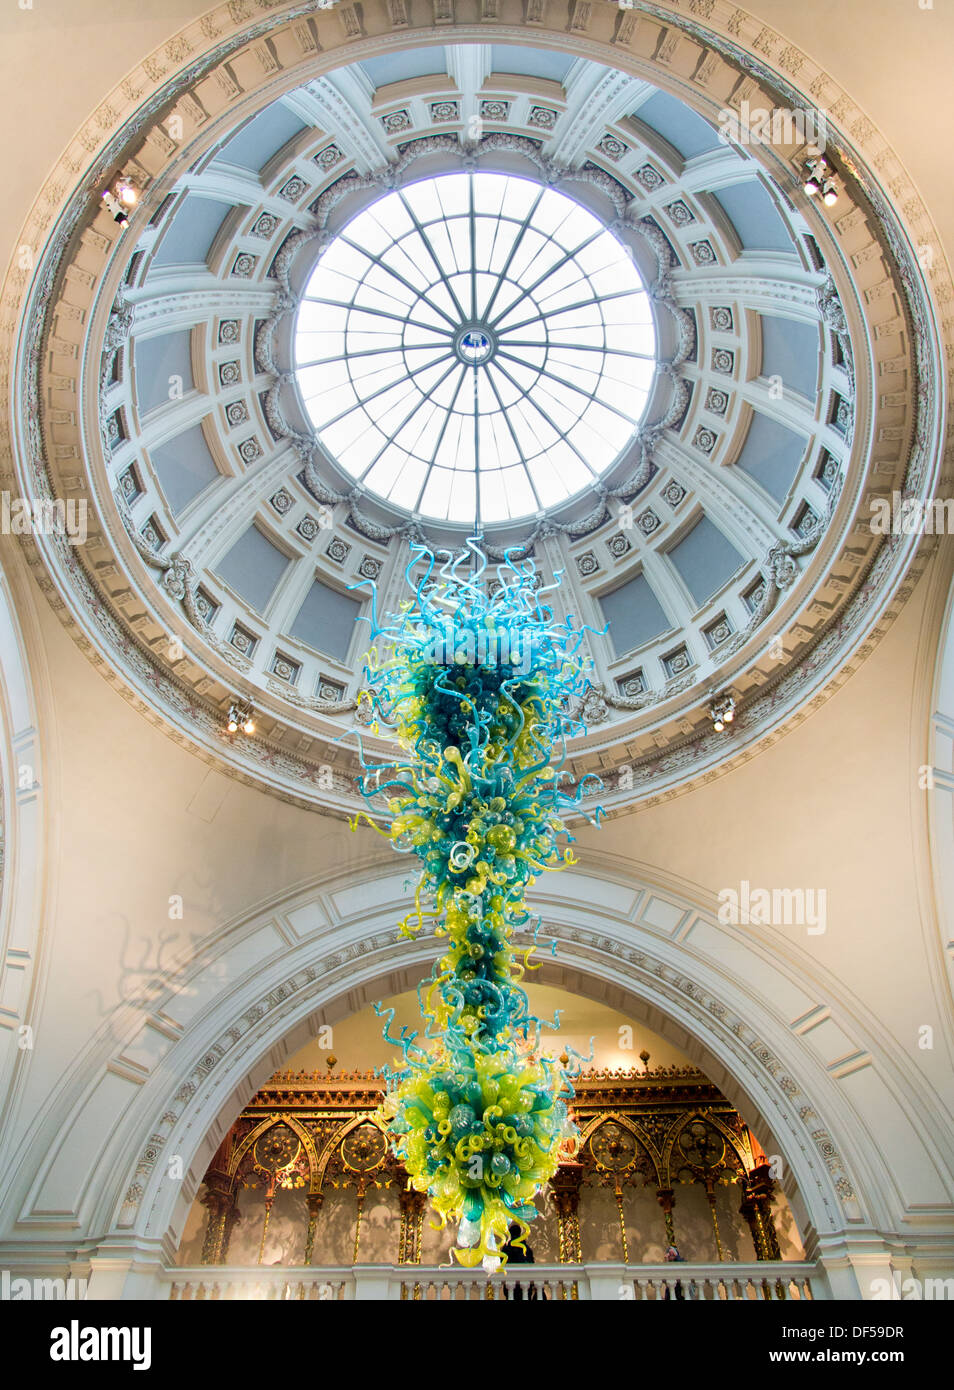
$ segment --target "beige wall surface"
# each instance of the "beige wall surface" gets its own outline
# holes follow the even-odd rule
[[[925,793],[918,786],[918,768],[926,762],[931,677],[949,573],[948,538],[893,626],[851,680],[806,721],[738,769],[699,788],[579,835],[580,857],[611,856],[652,875],[692,885],[705,900],[740,884],[826,890],[827,930],[811,937],[799,926],[752,927],[753,939],[815,984],[818,1005],[835,1005],[890,1068],[916,1075],[947,1124],[951,1120],[952,1014],[932,889]],[[39,633],[33,676],[42,685],[40,737],[56,753],[45,769],[48,893],[41,937],[47,965],[39,1026],[8,1137],[14,1144],[40,1113],[69,1065],[109,1023],[115,1005],[132,999],[175,955],[219,933],[258,905],[318,878],[387,854],[371,832],[292,807],[209,769],[128,705],[80,652],[33,582],[28,580]],[[3,156],[5,196],[0,205],[0,263],[13,254],[29,205],[57,157],[94,105],[147,52],[207,7],[180,0],[151,4],[101,0],[37,0],[29,11],[8,2],[0,11],[0,117],[8,133]],[[748,7],[822,62],[868,112],[912,173],[949,251],[954,250],[954,191],[941,151],[954,122],[954,90],[949,69],[954,47],[954,10],[946,5],[925,11],[914,0],[791,4],[762,0]],[[0,560],[22,573],[22,560],[4,536]],[[934,1028],[934,1048],[918,1047],[921,1026]],[[168,915],[172,894],[183,898],[182,920]]]

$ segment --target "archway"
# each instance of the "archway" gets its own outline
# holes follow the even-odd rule
[[[330,1022],[372,1000],[411,988],[431,965],[432,941],[395,942],[393,926],[405,897],[404,878],[389,865],[369,861],[361,872],[329,876],[227,925],[212,948],[198,951],[158,987],[143,1007],[125,1006],[109,1020],[106,1035],[80,1059],[70,1093],[84,1096],[79,1106],[63,1100],[20,1152],[10,1190],[19,1205],[17,1227],[42,1222],[75,1157],[69,1140],[80,1127],[95,1132],[107,1103],[115,1116],[108,1139],[80,1183],[74,1218],[83,1230],[75,1249],[110,1271],[106,1296],[133,1289],[173,1255],[188,1208],[219,1141],[257,1088],[308,1038],[317,1018]],[[822,1255],[855,1286],[851,1251],[883,1239],[899,1203],[865,1110],[847,1099],[816,1050],[792,1024],[819,992],[809,969],[774,957],[735,928],[720,923],[711,903],[704,909],[690,886],[638,877],[625,865],[589,856],[586,866],[559,876],[537,902],[560,948],[541,968],[541,979],[580,994],[613,1001],[685,1051],[783,1158],[791,1176],[786,1188],[811,1257]],[[124,1103],[116,1103],[123,1056],[141,1055],[158,1016],[166,1020],[169,1042],[136,1085],[123,1087]],[[834,1002],[837,989],[829,997],[830,1016],[863,1042],[865,1023]],[[188,1026],[176,1026],[176,1013],[189,1014]]]

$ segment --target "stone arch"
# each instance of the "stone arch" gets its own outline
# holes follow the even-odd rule
[[[0,1130],[0,1164],[14,1127],[14,1116],[25,1085],[25,1065],[32,1051],[33,1029],[40,1014],[49,952],[43,949],[46,865],[54,857],[49,792],[56,775],[55,725],[47,699],[49,683],[31,595],[18,557],[12,554],[0,569],[0,830],[0,991],[4,1000],[5,1025],[0,1031],[0,1112],[5,1118]]]
[[[394,942],[394,926],[405,898],[403,874],[373,861],[347,873],[333,874],[261,906],[217,935],[218,946],[196,955],[168,985],[167,1017],[183,987],[189,990],[193,1021],[117,1105],[108,1141],[81,1176],[73,1217],[81,1232],[76,1243],[87,1252],[134,1248],[155,1265],[172,1257],[185,1218],[211,1157],[231,1123],[261,1084],[312,1032],[316,1015],[334,1020],[383,995],[406,991],[429,970],[435,950],[432,939]],[[740,969],[738,930],[719,923],[713,903],[704,907],[692,886],[633,872],[629,865],[591,855],[586,866],[558,876],[540,906],[560,945],[559,955],[542,963],[539,979],[629,1010],[683,1049],[785,1158],[786,1191],[811,1254],[844,1249],[847,1241],[877,1239],[905,1216],[872,1128],[873,1118],[841,1094],[834,1077],[777,1006],[818,988],[809,962],[800,967],[748,941],[746,948],[763,973],[757,986]],[[21,1150],[11,1180],[8,1237],[41,1224],[65,1171],[77,1167],[69,1136],[95,1130],[104,1096],[115,1097],[118,1054],[152,1024],[143,1014],[125,1005],[110,1022],[111,1047],[92,1047],[78,1060],[76,1076]],[[833,988],[827,997],[832,1016],[864,1042],[866,1023]],[[245,965],[224,985],[224,957],[238,946]],[[171,1156],[182,1158],[186,1181],[171,1182],[166,1167]],[[346,888],[352,890],[348,912],[340,911]],[[726,951],[737,968],[725,970]]]
[[[934,583],[934,599],[943,616],[938,611],[939,627],[930,626],[923,640],[924,670],[933,657],[932,688],[925,698],[930,699],[926,765],[922,767],[918,795],[926,805],[933,894],[925,902],[925,917],[935,916],[937,923],[935,942],[926,942],[928,958],[934,960],[939,994],[945,993],[949,1012],[954,988],[954,977],[950,972],[950,944],[954,937],[954,762],[954,583],[950,558],[943,565],[939,564]],[[922,747],[920,730],[914,730],[915,748]],[[926,786],[922,783],[926,775],[930,780]]]

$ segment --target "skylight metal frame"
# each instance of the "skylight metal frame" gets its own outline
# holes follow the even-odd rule
[[[630,251],[590,210],[565,194],[514,174],[458,172],[433,176],[388,193],[356,215],[326,247],[307,280],[294,332],[295,366],[303,401],[319,442],[345,472],[391,506],[449,524],[509,523],[545,509],[540,486],[547,483],[547,508],[563,506],[609,471],[635,435],[650,394],[656,359],[656,335],[648,293]],[[488,329],[495,347],[487,361],[464,361],[454,341],[465,327]],[[492,421],[499,414],[515,456],[504,464],[481,457],[481,426],[502,438]],[[466,210],[446,211],[440,193],[450,180],[467,181]],[[507,214],[509,184],[534,186],[523,214]],[[343,364],[342,379],[326,391],[303,374]],[[305,306],[322,306],[343,313],[342,324],[323,330]],[[605,303],[632,299],[635,314],[624,322],[606,317]],[[600,264],[587,270],[576,259],[594,245],[607,252]],[[451,426],[465,459],[448,462],[445,441]],[[394,232],[385,226],[389,199],[408,224]],[[391,326],[388,343],[374,345],[375,319]],[[336,247],[354,253],[354,266],[336,269]],[[610,368],[632,361],[633,381],[624,383]],[[417,283],[391,260],[421,264]],[[594,282],[611,274],[623,287],[607,291]],[[395,310],[381,306],[390,281],[395,287]],[[572,281],[547,289],[571,265],[577,273]],[[453,500],[462,483],[474,506]],[[472,426],[473,444],[464,444],[464,418]],[[380,243],[382,232],[391,239],[374,252],[362,240]],[[342,297],[341,280],[355,284],[349,298]],[[555,459],[571,467],[569,486]],[[330,340],[322,353],[313,341],[322,335]],[[444,497],[442,511],[432,497],[439,487]],[[571,218],[577,230],[561,238]],[[487,179],[500,185],[489,198]],[[538,224],[544,206],[549,230]],[[432,208],[420,209],[428,189]],[[390,450],[389,476],[381,467]],[[548,451],[555,458],[546,477]],[[434,244],[442,227],[445,244]],[[382,423],[395,409],[400,418]],[[528,233],[541,240],[533,250]],[[409,330],[423,341],[407,341]],[[613,416],[621,428],[606,427]],[[574,436],[590,433],[588,444]]]

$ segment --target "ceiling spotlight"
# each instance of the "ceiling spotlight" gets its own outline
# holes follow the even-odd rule
[[[102,198],[107,208],[117,223],[125,229],[128,225],[128,211],[139,202],[140,190],[135,180],[121,172],[113,178],[108,188],[102,192]]]
[[[823,191],[829,181],[826,177],[830,170],[830,166],[824,156],[820,155],[805,162],[803,169],[803,190],[808,197],[813,197]]]
[[[107,209],[119,225],[125,229],[130,224],[125,207],[116,197],[111,190],[107,189],[102,194],[102,199]]]
[[[229,708],[226,729],[231,734],[235,734],[240,730],[247,735],[253,734],[255,730],[255,724],[253,718],[253,708],[249,705],[241,705],[234,703]]]
[[[713,723],[713,727],[716,732],[723,732],[727,724],[733,723],[736,708],[733,696],[727,692],[713,698],[710,702],[708,708],[709,715]]]
[[[838,191],[833,181],[829,180],[825,184],[823,192],[823,202],[828,206],[833,206],[838,200]]]

